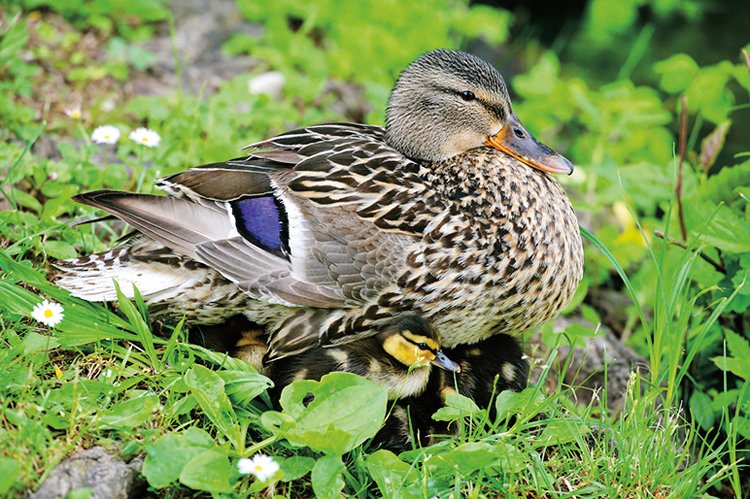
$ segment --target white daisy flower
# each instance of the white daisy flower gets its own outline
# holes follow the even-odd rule
[[[62,321],[64,317],[64,308],[58,303],[49,301],[45,299],[45,300],[34,307],[31,314],[34,319],[50,327],[54,327]]]
[[[97,127],[92,133],[91,137],[92,141],[98,144],[115,144],[119,140],[120,136],[120,131],[116,127],[108,125]]]
[[[259,480],[262,482],[266,482],[278,472],[280,468],[279,464],[271,457],[264,454],[257,454],[251,458],[253,459],[244,458],[240,459],[237,464],[239,472],[242,474],[252,474]]]
[[[77,105],[72,107],[64,109],[64,114],[70,118],[74,120],[80,119],[81,115],[81,109],[79,105]]]
[[[158,146],[161,139],[160,135],[156,132],[146,128],[142,127],[133,131],[129,134],[129,138],[133,141],[145,146],[153,148]]]

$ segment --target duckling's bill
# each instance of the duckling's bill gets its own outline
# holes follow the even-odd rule
[[[460,365],[454,362],[447,357],[442,351],[443,350],[438,350],[435,355],[435,358],[430,362],[434,365],[443,369],[459,373],[462,371]]]
[[[508,154],[529,166],[550,173],[563,173],[569,175],[573,173],[573,164],[566,158],[540,142],[527,131],[516,116],[512,115],[508,121],[498,133],[489,137],[485,144]]]

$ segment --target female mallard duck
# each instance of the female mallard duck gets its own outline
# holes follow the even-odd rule
[[[461,367],[460,371],[452,372],[437,370],[432,372],[426,387],[419,395],[400,399],[392,411],[384,426],[374,440],[384,447],[396,451],[406,450],[415,444],[428,445],[436,435],[452,433],[451,425],[444,422],[432,420],[432,415],[445,404],[446,398],[450,393],[458,393],[472,399],[480,408],[489,410],[492,418],[496,410],[491,402],[496,395],[504,390],[521,391],[526,385],[529,369],[529,364],[519,344],[513,337],[503,334],[498,334],[473,345],[460,345],[454,349],[445,349],[445,354],[458,363]]]
[[[389,101],[385,128],[358,124],[328,124],[296,130],[253,145],[249,156],[187,170],[158,182],[168,196],[102,190],[79,195],[74,199],[115,215],[147,236],[103,254],[60,263],[59,284],[88,301],[113,299],[112,279],[137,285],[147,301],[176,316],[188,315],[196,322],[215,323],[240,312],[263,326],[269,335],[268,361],[293,355],[321,345],[336,345],[376,334],[391,317],[409,311],[422,315],[441,332],[443,344],[449,347],[476,342],[495,334],[520,332],[551,318],[569,302],[582,276],[583,252],[575,214],[562,188],[549,173],[572,173],[572,163],[534,139],[514,115],[502,76],[489,63],[463,52],[436,50],[417,58],[399,77]]]
[[[344,371],[361,375],[385,387],[390,400],[405,397],[415,397],[421,395],[429,382],[432,365],[447,371],[460,372],[460,366],[452,361],[441,351],[439,336],[433,327],[419,315],[402,315],[385,324],[375,335],[358,341],[327,348],[314,348],[297,355],[285,357],[271,364],[267,375],[274,381],[277,396],[282,388],[294,381],[309,379],[316,380],[333,371]]]

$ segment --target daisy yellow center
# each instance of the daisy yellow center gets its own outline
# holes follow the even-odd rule
[[[144,137],[140,140],[142,140],[142,142],[146,143],[148,142],[148,138],[146,137]]]
[[[54,314],[52,310],[48,309],[47,309],[43,311],[45,318],[51,318]]]
[[[109,140],[110,139],[110,135],[109,134],[105,134],[104,137],[105,140]]]

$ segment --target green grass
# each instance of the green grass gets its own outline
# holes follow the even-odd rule
[[[121,296],[118,303],[124,317],[113,314],[103,306],[84,303],[47,283],[39,272],[0,255],[5,276],[0,283],[0,297],[5,305],[3,336],[5,344],[0,361],[4,375],[2,448],[7,463],[15,463],[12,490],[17,493],[40,482],[53,466],[73,451],[96,444],[117,443],[125,457],[147,450],[144,473],[152,486],[175,493],[188,487],[200,490],[248,495],[260,491],[259,483],[240,477],[233,466],[239,458],[261,450],[279,459],[285,476],[275,485],[276,492],[290,497],[311,489],[322,496],[342,488],[348,494],[379,493],[404,496],[443,495],[452,492],[469,496],[502,493],[512,497],[546,493],[550,496],[688,497],[711,491],[737,469],[723,464],[737,450],[729,444],[703,441],[678,404],[668,396],[673,378],[662,385],[651,384],[654,374],[633,372],[622,412],[609,416],[606,391],[586,407],[575,407],[561,378],[551,384],[549,367],[536,384],[517,394],[504,391],[497,398],[498,418],[491,420],[487,411],[460,397],[451,400],[443,418],[454,421],[461,431],[430,447],[416,449],[399,456],[366,446],[387,412],[384,389],[354,376],[307,383],[289,392],[282,413],[274,412],[263,394],[269,382],[246,363],[186,343],[181,323],[166,338],[153,337],[137,306]],[[52,335],[27,318],[42,293],[64,304],[66,317]],[[312,390],[319,406],[304,407],[301,400]],[[301,473],[320,468],[328,480]],[[552,366],[557,350],[555,345],[545,365]],[[361,404],[368,405],[369,420],[362,417]],[[695,353],[681,353],[678,363]],[[20,283],[35,287],[34,293]]]
[[[268,68],[284,71],[286,89],[282,100],[247,93],[251,73],[234,76],[210,96],[192,96],[177,89],[163,96],[122,95],[118,88],[150,66],[141,46],[163,22],[175,27],[161,1],[150,2],[139,23],[130,22],[140,13],[83,4],[49,2],[52,13],[7,15],[0,41],[0,107],[3,111],[0,198],[8,207],[0,213],[0,465],[0,495],[19,496],[38,487],[54,466],[76,451],[101,444],[116,449],[125,460],[146,453],[143,472],[154,494],[175,497],[204,493],[244,497],[261,494],[269,485],[238,474],[237,461],[261,451],[274,457],[282,468],[269,487],[278,495],[425,497],[683,497],[747,495],[746,440],[750,435],[749,346],[742,325],[747,324],[750,294],[745,283],[750,267],[750,226],[747,203],[750,162],[727,165],[711,176],[701,159],[688,157],[682,194],[689,233],[681,238],[675,201],[674,97],[684,92],[697,102],[688,149],[697,148],[703,122],[717,123],[744,109],[741,99],[750,85],[742,64],[723,63],[701,68],[686,54],[653,67],[661,82],[632,82],[628,76],[645,49],[640,38],[622,56],[629,63],[618,80],[596,89],[564,72],[576,72],[550,51],[526,54],[536,62],[514,80],[517,112],[536,133],[553,144],[565,144],[586,175],[565,180],[579,212],[592,221],[586,237],[586,276],[569,314],[581,314],[595,324],[605,319],[585,295],[595,288],[619,290],[631,299],[623,328],[631,346],[648,359],[650,368],[632,373],[622,408],[608,408],[606,389],[585,406],[571,401],[572,388],[553,367],[570,365],[557,351],[598,333],[598,327],[545,328],[543,338],[550,353],[538,381],[521,393],[501,392],[494,403],[498,416],[462,397],[452,397],[436,416],[452,423],[459,431],[430,446],[395,455],[370,443],[389,410],[382,388],[361,378],[340,374],[287,389],[280,410],[274,410],[268,395],[269,381],[244,362],[189,342],[189,323],[152,325],[140,296],[128,301],[121,293],[115,308],[83,302],[47,282],[48,261],[106,249],[128,230],[107,224],[69,225],[70,221],[96,213],[69,200],[72,195],[99,187],[151,191],[155,179],[194,165],[233,157],[243,145],[298,125],[346,119],[330,107],[338,96],[320,93],[330,75],[362,85],[374,110],[368,118],[380,120],[390,74],[431,44],[454,46],[481,33],[495,45],[506,39],[511,16],[436,0],[429,10],[442,29],[416,41],[391,34],[386,21],[371,23],[374,35],[388,41],[375,51],[383,63],[375,69],[351,41],[359,35],[336,27],[347,20],[328,2],[298,31],[290,32],[283,13],[307,9],[307,3],[290,0],[269,11],[242,4],[249,18],[277,28],[268,38],[233,37],[226,48],[233,52],[260,49]],[[45,297],[63,304],[66,318],[52,330],[30,319],[31,309]],[[161,146],[148,150],[127,140],[128,131],[144,125],[161,133]],[[102,124],[116,125],[124,135],[116,147],[91,144],[90,131]],[[85,95],[82,120],[70,120],[61,111],[78,95]],[[102,62],[84,41],[87,33],[113,56]],[[55,155],[36,153],[45,140],[55,145]],[[114,110],[101,105],[114,95],[119,99]],[[721,91],[699,93],[696,82]],[[317,394],[313,404],[302,403],[310,390]],[[655,228],[667,233],[663,239],[651,237]],[[354,409],[368,403],[367,418]],[[618,215],[618,206],[632,210],[629,216]]]

